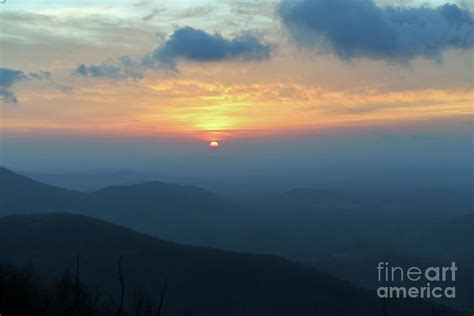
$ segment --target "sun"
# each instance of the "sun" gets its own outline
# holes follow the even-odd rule
[[[215,149],[219,148],[220,145],[218,141],[210,141],[209,143],[209,147]]]

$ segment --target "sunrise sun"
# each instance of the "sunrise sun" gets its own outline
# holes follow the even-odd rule
[[[215,149],[219,148],[220,145],[218,141],[210,141],[209,143],[209,147],[213,149]]]

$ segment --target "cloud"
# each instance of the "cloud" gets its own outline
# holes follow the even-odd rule
[[[6,103],[17,103],[17,99],[15,94],[9,90],[4,88],[1,88],[0,86],[0,98]]]
[[[28,75],[28,76],[30,79],[41,80],[45,80],[49,81],[52,80],[52,76],[50,72],[39,71],[41,72],[31,73],[31,71]]]
[[[141,19],[144,21],[149,21],[153,19],[155,17],[166,10],[159,8],[153,8],[150,13],[149,13]]]
[[[28,73],[27,78],[28,79],[35,80],[39,80],[47,82],[50,86],[64,93],[70,93],[73,89],[69,86],[64,85],[56,82],[50,72],[38,71],[40,72],[32,73],[33,72]]]
[[[204,6],[190,7],[186,9],[181,12],[179,12],[174,16],[179,19],[191,18],[209,15],[210,14],[214,12],[215,8],[208,6],[210,5],[206,5]]]
[[[11,91],[11,87],[17,82],[21,80],[27,79],[27,77],[23,71],[19,70],[12,69],[6,68],[0,68],[0,98],[6,103],[17,103],[17,98],[15,94]]]
[[[6,68],[0,68],[0,99],[7,103],[17,103],[18,100],[15,94],[11,89],[17,82],[25,80],[35,80],[46,81],[50,85],[55,88],[63,92],[70,92],[71,88],[60,84],[56,83],[49,72],[40,71],[38,72],[31,72],[27,74],[23,71],[14,69]]]
[[[298,1],[284,0],[277,6],[277,12],[290,35],[297,43],[306,47],[331,48],[337,56],[343,59],[350,59],[356,57],[363,57],[401,62],[406,62],[418,56],[441,61],[442,50],[448,48],[474,48],[474,18],[469,12],[453,4],[448,4],[434,8],[429,6],[409,7],[378,6],[371,0],[302,0]]]
[[[210,34],[204,31],[187,26],[176,30],[174,32],[163,45],[159,47],[150,55],[145,60],[144,64],[148,65],[157,63],[171,68],[175,68],[177,59],[185,59],[199,62],[228,60],[232,59],[253,60],[262,60],[270,57],[271,45],[260,41],[254,35],[247,35],[236,37],[232,39],[227,39],[218,34]]]
[[[139,79],[143,78],[143,74],[146,69],[160,69],[177,71],[176,63],[178,59],[185,59],[198,62],[217,61],[236,59],[257,61],[269,58],[272,47],[272,45],[260,42],[254,35],[245,35],[231,39],[227,39],[218,34],[213,35],[201,30],[195,29],[191,27],[184,27],[178,29],[160,46],[152,52],[144,56],[141,61],[137,61],[127,56],[123,56],[117,60],[109,59],[98,65],[91,65],[79,64],[73,72],[74,74],[87,77],[104,78],[115,80],[126,79]]]
[[[116,61],[110,59],[98,65],[94,65],[88,66],[84,64],[79,64],[74,71],[74,74],[83,76],[87,77],[104,78],[116,80],[121,79],[125,79],[130,78],[135,79],[139,79],[143,78],[142,68],[139,63],[133,60],[127,56],[121,56],[118,61]]]
[[[20,80],[25,79],[27,78],[23,71],[19,70],[12,69],[6,68],[0,68],[0,87],[6,88],[10,88],[14,83]]]

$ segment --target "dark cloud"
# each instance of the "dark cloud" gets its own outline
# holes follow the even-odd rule
[[[297,1],[283,0],[277,8],[277,12],[285,26],[294,40],[301,45],[312,47],[330,47],[340,58],[349,59],[355,57],[365,57],[405,62],[415,57],[420,56],[440,61],[442,50],[446,48],[474,48],[474,17],[468,12],[453,4],[448,4],[434,8],[429,6],[415,7],[404,7],[378,6],[371,0],[303,0]]]
[[[17,82],[21,80],[27,79],[27,77],[23,71],[19,70],[12,69],[6,68],[0,68],[0,98],[6,103],[17,103],[16,95],[12,92],[10,88]]]
[[[0,68],[0,87],[6,88],[10,88],[14,83],[20,80],[28,78],[27,77],[22,70],[18,70],[6,68]]]
[[[20,70],[11,69],[7,68],[0,68],[0,99],[7,103],[16,103],[18,102],[17,98],[15,94],[11,89],[14,85],[16,83],[23,80],[37,80],[46,81],[50,85],[55,88],[63,92],[70,92],[70,87],[58,84],[54,80],[49,72],[31,72],[27,74]]]
[[[254,36],[248,35],[227,39],[218,34],[210,34],[204,31],[190,27],[185,27],[175,30],[174,32],[162,46],[157,48],[151,55],[146,58],[144,64],[147,65],[156,63],[174,68],[177,59],[184,59],[201,62],[210,61],[217,61],[233,59],[254,60],[262,60],[270,57],[271,45],[261,42]]]
[[[104,62],[103,64],[97,65],[86,66],[85,64],[78,65],[74,72],[75,74],[84,76],[97,77],[102,77],[114,79],[117,79],[121,77],[120,68],[113,64],[114,63]]]
[[[270,57],[270,53],[272,48],[270,44],[260,42],[255,36],[248,35],[227,39],[218,34],[213,35],[201,30],[195,29],[191,27],[178,28],[160,47],[148,54],[139,62],[127,56],[123,56],[117,61],[110,59],[98,65],[91,65],[79,64],[76,68],[73,73],[79,75],[87,77],[104,78],[115,80],[126,79],[130,78],[137,79],[143,78],[143,74],[146,69],[157,69],[177,71],[176,62],[179,59],[185,59],[199,62],[228,60],[232,59],[253,60],[262,60]]]
[[[142,70],[140,64],[127,56],[122,56],[118,61],[108,60],[98,65],[94,65],[88,66],[84,64],[78,65],[74,71],[74,74],[88,77],[103,78],[112,79],[114,80],[131,78],[134,79],[139,79],[143,77]]]

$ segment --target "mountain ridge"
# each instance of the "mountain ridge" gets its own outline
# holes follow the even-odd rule
[[[356,288],[349,284],[309,267],[276,256],[230,252],[203,247],[185,246],[159,239],[100,220],[80,215],[55,213],[51,214],[13,215],[0,218],[0,239],[4,241],[0,245],[0,261],[18,265],[31,263],[43,275],[52,276],[67,268],[74,268],[75,256],[79,254],[81,279],[118,297],[119,285],[115,271],[118,258],[122,257],[126,291],[133,291],[136,287],[145,288],[153,293],[160,293],[164,276],[169,280],[165,306],[166,315],[179,316],[188,311],[195,315],[272,315],[313,315],[317,313],[327,316],[354,313],[362,315],[379,315],[382,305],[373,292]],[[418,301],[393,302],[389,306],[394,315],[402,315],[409,311],[415,311],[420,315],[431,315],[433,303]],[[450,311],[452,315],[468,315],[437,305],[438,309]]]

